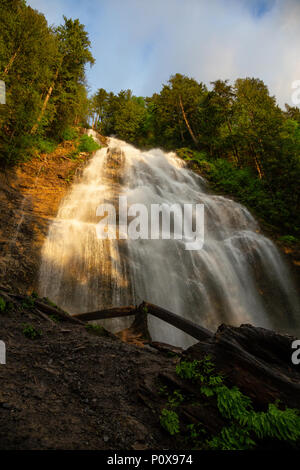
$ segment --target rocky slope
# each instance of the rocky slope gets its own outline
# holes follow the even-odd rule
[[[0,449],[176,449],[200,447],[208,436],[218,434],[228,421],[221,416],[213,399],[206,400],[196,382],[183,380],[175,373],[176,365],[181,361],[201,360],[209,353],[219,373],[223,373],[227,386],[236,385],[252,399],[254,408],[263,412],[269,404],[280,398],[282,406],[299,407],[300,377],[299,367],[291,364],[291,346],[292,338],[247,325],[236,328],[222,325],[217,332],[185,351],[149,341],[139,342],[140,346],[124,343],[117,337],[100,329],[91,328],[45,303],[45,299],[18,296],[2,288],[0,295],[3,300],[0,315],[0,338],[5,341],[7,350],[6,365],[0,365]],[[186,398],[176,409],[180,417],[181,425],[199,423],[206,434],[199,438],[197,444],[187,441],[184,433],[172,438],[160,424],[160,416],[167,403],[165,389],[170,393],[178,391]],[[296,448],[298,443],[288,444],[272,440],[258,442],[259,448]]]

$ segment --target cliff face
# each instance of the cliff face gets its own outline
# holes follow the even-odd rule
[[[47,234],[50,221],[56,216],[58,206],[68,190],[73,179],[77,177],[90,158],[90,154],[84,152],[75,160],[70,159],[70,154],[74,149],[74,143],[66,142],[61,145],[51,154],[43,155],[28,162],[23,163],[12,169],[0,172],[0,283],[21,292],[36,290],[38,279],[41,247]]]

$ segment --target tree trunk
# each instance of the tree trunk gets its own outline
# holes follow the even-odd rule
[[[233,142],[233,146],[236,162],[237,163],[239,163],[239,156],[237,148],[234,141]],[[232,128],[229,120],[227,117],[226,122],[227,120],[227,125],[232,139],[233,134],[232,131]]]
[[[9,61],[6,67],[5,68],[3,73],[6,75],[7,75],[17,56],[20,51],[21,47],[20,45],[13,55]]]
[[[255,163],[259,178],[260,179],[262,179],[263,175],[263,173],[258,160],[256,156],[255,157]]]
[[[196,324],[191,321],[151,303],[144,302],[138,307],[131,306],[123,307],[116,307],[107,309],[100,311],[91,312],[79,314],[76,314],[71,318],[83,321],[87,321],[120,317],[125,317],[131,315],[150,314],[172,325],[196,339],[202,341],[212,337],[214,335],[209,330]]]
[[[261,163],[251,143],[250,146],[252,153],[255,165],[258,175],[259,179],[262,179],[264,175],[264,174]]]
[[[197,145],[198,142],[190,126],[188,121],[184,110],[182,100],[180,95],[179,100],[179,102],[183,116],[185,122],[188,130],[195,144]]]
[[[39,124],[43,116],[47,106],[49,100],[53,91],[56,80],[57,80],[59,69],[57,69],[54,79],[49,89],[45,99],[40,113],[38,117],[37,121],[31,130],[31,134],[35,134],[37,130]]]

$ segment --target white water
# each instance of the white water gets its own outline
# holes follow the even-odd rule
[[[204,180],[184,167],[184,162],[171,153],[166,153],[158,149],[143,152],[117,139],[109,139],[109,147],[98,151],[84,171],[80,180],[73,184],[71,191],[61,204],[56,219],[50,227],[48,236],[43,247],[40,277],[40,293],[71,313],[85,312],[112,306],[138,304],[143,300],[159,305],[213,330],[224,322],[236,325],[247,323],[296,333],[299,329],[299,304],[287,269],[273,243],[259,233],[258,225],[245,207],[227,198],[211,194],[207,188]],[[136,202],[143,203],[149,208],[151,203],[203,203],[205,207],[205,242],[202,250],[186,251],[182,240],[98,240],[96,236],[96,208],[102,202],[116,202],[118,195],[127,195],[129,205]],[[163,322],[150,316],[149,329],[153,339],[187,347],[194,342],[189,336]],[[105,321],[105,326],[114,330],[123,328],[125,324],[123,320]],[[111,157],[109,151],[116,148],[120,150]]]

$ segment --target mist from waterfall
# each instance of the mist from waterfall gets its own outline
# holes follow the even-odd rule
[[[225,197],[212,194],[204,179],[187,169],[184,162],[173,153],[166,153],[159,149],[141,151],[117,139],[109,138],[108,147],[98,150],[61,204],[56,218],[52,223],[42,251],[39,293],[71,313],[80,313],[116,306],[138,304],[143,300],[156,304],[208,328],[214,330],[222,323],[237,325],[248,323],[295,334],[300,331],[299,300],[287,268],[274,244],[260,233],[258,225],[245,207]],[[182,240],[98,240],[96,233],[96,224],[100,221],[95,212],[100,203],[116,203],[120,195],[126,196],[129,204],[142,203],[150,210],[151,204],[204,204],[205,218],[205,241],[202,250],[186,251]],[[149,331],[153,339],[176,345],[187,346],[195,342],[189,336],[159,319],[148,316]],[[132,323],[132,319],[105,320],[102,324],[113,331],[122,329]]]

